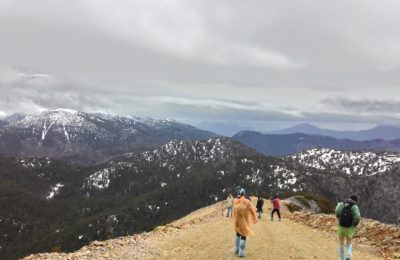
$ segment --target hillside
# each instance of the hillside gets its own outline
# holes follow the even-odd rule
[[[255,149],[264,155],[275,156],[285,156],[297,153],[312,148],[326,148],[339,150],[356,151],[361,151],[365,150],[370,151],[400,151],[400,139],[392,140],[384,140],[380,139],[364,141],[359,141],[347,139],[337,139],[332,137],[320,135],[299,133],[289,134],[266,134],[250,131],[243,131],[234,135],[232,138],[246,145]]]
[[[246,187],[249,193],[269,196],[276,193],[285,194],[304,192],[322,195],[333,201],[343,200],[345,195],[356,191],[360,196],[360,206],[364,216],[390,223],[398,223],[400,208],[399,192],[400,170],[390,155],[384,160],[389,170],[372,175],[366,174],[348,174],[339,168],[326,169],[307,166],[304,161],[297,161],[290,157],[284,158],[267,157],[229,138],[214,138],[206,141],[190,140],[174,140],[156,149],[141,153],[129,153],[102,164],[88,167],[78,166],[48,158],[37,159],[18,157],[0,157],[0,205],[4,210],[1,215],[0,232],[6,236],[0,237],[0,259],[12,259],[36,252],[44,252],[58,249],[67,252],[73,251],[93,241],[134,234],[152,229],[156,226],[179,218],[196,209],[209,205],[225,197],[239,186]],[[354,161],[362,164],[365,160]]]
[[[312,167],[318,169],[323,169],[338,170],[349,175],[359,175],[372,176],[376,174],[385,172],[392,169],[397,164],[400,162],[400,154],[391,152],[365,152],[342,151],[331,149],[322,148],[320,149],[311,149],[285,157],[305,166]]]
[[[59,248],[64,251],[76,250],[94,240],[100,240],[149,230],[161,223],[178,218],[198,208],[211,204],[239,185],[247,186],[249,190],[255,192],[265,185],[269,186],[271,192],[281,190],[286,191],[299,190],[302,184],[294,182],[294,174],[276,168],[277,159],[265,157],[239,143],[226,138],[204,141],[173,141],[155,150],[137,154],[129,154],[100,165],[89,167],[80,167],[48,158],[39,159],[0,157],[0,189],[1,197],[0,202],[4,211],[4,221],[0,222],[0,232],[11,239],[0,238],[0,259],[14,259],[33,252],[49,251],[53,248]],[[281,171],[286,177],[279,176]]]
[[[233,220],[222,216],[221,203],[217,203],[193,212],[185,217],[164,226],[159,226],[151,232],[104,241],[96,241],[71,254],[49,253],[34,255],[25,258],[26,260],[35,259],[236,259],[233,248],[234,242]],[[265,216],[256,224],[252,226],[257,236],[248,239],[247,250],[247,259],[337,259],[337,244],[334,234],[334,228],[329,224],[330,231],[319,230],[317,223],[326,223],[331,220],[330,216],[318,214],[313,216],[314,221],[309,221],[310,215],[306,213],[291,213],[284,207],[282,222],[270,222]],[[364,219],[359,233],[364,236],[358,236],[354,245],[353,259],[395,259],[400,253],[399,248],[392,247],[400,241],[398,235],[400,231],[398,227],[384,225]],[[379,241],[372,236],[362,232],[367,228],[371,232],[382,232],[386,234],[386,241]],[[270,211],[270,203],[266,202],[266,212]],[[311,227],[312,223],[318,228]]]
[[[326,174],[315,175],[315,184],[308,188],[315,193],[323,195],[333,200],[339,200],[344,199],[342,195],[351,192],[359,194],[362,198],[359,203],[361,208],[366,216],[387,223],[400,224],[400,171],[399,166],[400,154],[391,152],[361,152],[341,151],[330,149],[311,149],[283,158],[289,166],[292,163],[306,167],[311,171],[310,169],[323,170]]]

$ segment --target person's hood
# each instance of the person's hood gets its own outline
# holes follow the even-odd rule
[[[350,199],[345,199],[344,202],[346,204],[356,205],[357,203],[357,202],[349,198]]]

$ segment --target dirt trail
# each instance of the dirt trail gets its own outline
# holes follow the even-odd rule
[[[233,227],[233,219],[222,216],[221,202],[196,211],[183,218],[164,226],[157,227],[154,231],[103,241],[95,241],[73,253],[45,253],[28,256],[26,259],[84,260],[101,259],[107,260],[122,259],[120,260],[144,259],[240,259],[234,253],[234,247],[235,233]],[[257,236],[248,238],[247,245],[247,255],[245,259],[267,259],[274,260],[297,259],[313,259],[338,260],[336,238],[330,233],[324,232],[286,218],[290,213],[283,208],[283,222],[270,222],[268,217],[265,213],[262,219],[256,224],[252,226]],[[356,243],[354,245],[353,259],[365,260],[372,259],[383,259],[378,252],[378,248]],[[270,212],[270,203],[266,202],[265,212]],[[387,259],[398,259],[397,254],[396,257]]]
[[[147,241],[157,248],[158,253],[155,257],[154,255],[149,259],[240,259],[234,255],[234,242],[235,234],[233,230],[233,220],[222,216],[221,211],[221,203],[197,211],[178,221],[172,223],[171,227],[181,227],[171,232],[166,231],[163,236],[157,236]],[[337,252],[337,242],[320,231],[292,221],[284,217],[282,222],[275,221],[271,222],[265,213],[262,219],[256,224],[252,226],[257,236],[248,238],[247,245],[247,259],[334,259],[338,259]],[[353,259],[383,259],[371,248],[355,244],[354,246]],[[130,259],[132,248],[127,248],[119,253],[119,259]],[[194,225],[190,222],[199,222]],[[264,212],[269,211],[268,206]]]

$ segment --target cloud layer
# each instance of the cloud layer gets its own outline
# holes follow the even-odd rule
[[[377,1],[305,1],[288,3],[279,1],[255,1],[251,4],[236,0],[206,1],[136,1],[110,0],[62,1],[58,0],[20,1],[2,0],[0,4],[0,34],[4,40],[0,41],[0,115],[16,112],[28,112],[65,107],[87,111],[101,111],[157,117],[171,117],[200,124],[206,120],[226,121],[228,125],[245,125],[259,129],[274,128],[268,122],[296,123],[305,121],[333,126],[337,128],[354,124],[351,128],[384,123],[399,124],[400,85],[400,2],[393,0]]]

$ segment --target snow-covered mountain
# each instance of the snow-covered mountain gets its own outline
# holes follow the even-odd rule
[[[364,175],[369,176],[385,172],[392,169],[397,164],[400,162],[400,154],[391,152],[362,152],[340,151],[332,149],[311,149],[286,157],[293,160],[296,162],[308,167],[312,167],[317,169],[330,170],[338,170],[350,175]]]
[[[0,153],[4,154],[25,156],[62,158],[70,161],[89,164],[103,161],[126,152],[139,152],[155,148],[174,139],[206,139],[216,135],[172,120],[157,120],[134,117],[126,117],[114,115],[96,114],[91,114],[65,109],[60,109],[26,116],[22,119],[0,128]]]
[[[291,171],[284,167],[279,163],[280,159],[269,157],[265,157],[254,150],[243,145],[229,138],[214,138],[206,141],[192,140],[174,140],[154,150],[141,153],[128,153],[101,166],[92,172],[85,181],[83,188],[87,194],[101,190],[114,189],[119,191],[127,189],[126,184],[132,182],[131,178],[136,178],[142,174],[149,175],[148,170],[152,169],[152,175],[160,174],[158,177],[154,176],[151,178],[154,185],[158,187],[164,187],[171,184],[182,178],[204,171],[208,168],[211,173],[218,177],[218,182],[224,179],[230,179],[233,175],[242,180],[250,189],[260,189],[263,184],[272,192],[279,189],[290,191],[297,191],[301,190],[302,184],[295,182],[297,171]],[[234,163],[234,167],[225,167],[227,162]],[[227,186],[222,190],[227,191]]]
[[[239,156],[251,156],[258,155],[258,153],[252,149],[244,146],[237,142],[235,142],[228,138],[216,138],[214,139],[210,139],[206,141],[178,140],[174,140],[153,151],[147,152],[137,155],[148,161],[161,163],[167,160],[172,160],[176,162],[188,161],[211,162],[238,157]]]

